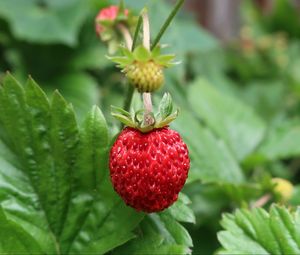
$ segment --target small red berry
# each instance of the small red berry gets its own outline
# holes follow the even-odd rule
[[[110,175],[115,190],[127,204],[139,211],[149,212],[148,213],[161,211],[173,204],[177,199],[179,193],[183,187],[187,178],[190,165],[190,161],[187,147],[177,132],[166,127],[159,129],[155,129],[148,133],[144,133],[132,128],[125,128],[121,133],[115,142],[110,152]]]

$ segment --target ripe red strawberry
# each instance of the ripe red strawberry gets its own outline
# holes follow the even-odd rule
[[[166,127],[153,130],[147,133],[143,133],[136,129],[127,127],[121,133],[112,147],[110,154],[110,175],[115,191],[122,197],[126,204],[134,208],[139,211],[149,212],[148,213],[161,211],[173,204],[178,199],[178,194],[183,187],[187,178],[190,165],[190,161],[187,147],[177,132]]]

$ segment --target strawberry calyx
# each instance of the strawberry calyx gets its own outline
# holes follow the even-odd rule
[[[119,68],[125,70],[125,68],[137,62],[143,63],[152,62],[162,67],[166,68],[178,64],[177,62],[172,62],[175,58],[175,54],[161,54],[161,49],[163,48],[159,45],[157,45],[153,50],[149,50],[147,49],[142,45],[140,45],[137,47],[132,51],[123,46],[120,46],[120,50],[121,54],[120,56],[107,57],[112,61],[115,62]]]
[[[176,119],[180,111],[177,109],[173,112],[173,104],[171,96],[169,93],[165,93],[159,105],[158,113],[148,113],[149,117],[152,121],[150,122],[145,119],[145,115],[146,109],[141,109],[136,111],[128,112],[121,108],[113,106],[111,108],[111,112],[112,116],[122,122],[125,126],[130,127],[137,129],[143,133],[147,133],[155,129],[159,129],[169,125],[172,121]]]

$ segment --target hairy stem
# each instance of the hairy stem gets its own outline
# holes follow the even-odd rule
[[[126,46],[130,51],[132,48],[133,42],[132,37],[128,29],[124,24],[120,23],[119,25],[118,23],[118,28],[119,30],[122,34],[126,44]]]
[[[144,113],[144,124],[147,125],[152,125],[154,122],[154,120],[152,116],[151,115],[153,109],[152,104],[151,93],[143,93],[143,100],[145,112]],[[149,17],[146,9],[142,11],[143,27],[143,46],[148,50],[150,50],[150,28]]]
[[[262,207],[268,202],[269,202],[272,197],[272,195],[270,194],[266,194],[253,203],[251,207],[254,208]]]
[[[135,31],[134,35],[133,42],[131,50],[133,51],[135,48],[138,40],[138,36],[142,25],[142,17],[140,14],[138,21]]]
[[[148,13],[146,9],[142,12],[143,26],[143,45],[146,49],[150,50],[150,26]]]
[[[126,46],[129,50],[132,50],[133,46],[133,42],[132,37],[127,27],[123,24],[119,24],[118,27],[119,30],[123,36],[124,40],[125,40]],[[134,91],[134,87],[129,84],[128,83],[128,88],[126,93],[126,97],[124,103],[124,110],[128,111],[130,110],[131,102],[133,97]],[[123,124],[122,125],[123,127]]]
[[[148,126],[148,125],[152,125],[154,122],[154,120],[151,114],[153,110],[152,104],[151,93],[143,93],[143,100],[145,112],[144,113],[144,124]]]
[[[126,93],[126,97],[124,103],[124,107],[123,107],[125,111],[129,111],[130,109],[131,104],[135,89],[134,86],[133,86],[130,84],[128,84],[128,88]]]
[[[151,93],[143,93],[143,99],[144,103],[145,113],[149,114],[150,113],[153,111],[152,106],[152,104]]]

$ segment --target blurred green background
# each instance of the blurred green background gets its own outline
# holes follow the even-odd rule
[[[187,0],[184,9],[176,18],[162,40],[182,63],[166,72],[166,84],[155,97],[156,103],[164,91],[169,91],[181,110],[180,117],[171,125],[181,133],[189,148],[191,159],[191,169],[188,181],[184,191],[192,201],[191,206],[196,216],[196,225],[186,225],[194,242],[193,254],[212,254],[219,246],[215,233],[221,228],[218,223],[222,213],[250,203],[271,190],[270,178],[274,176],[289,179],[295,186],[295,195],[288,203],[295,206],[299,201],[297,184],[300,178],[300,47],[299,43],[300,35],[299,2],[286,0],[262,1],[197,1]],[[30,74],[49,95],[57,88],[67,100],[73,103],[78,119],[82,120],[93,104],[97,104],[102,110],[109,124],[111,133],[117,134],[119,126],[110,116],[110,105],[122,106],[126,89],[126,83],[123,76],[106,57],[106,46],[97,39],[94,28],[94,19],[100,8],[118,2],[102,0],[0,0],[0,81],[8,69],[23,83]],[[154,36],[171,10],[172,1],[150,0],[126,0],[127,7],[132,8],[138,13],[146,3],[149,7],[152,29]],[[274,202],[281,201],[274,196]],[[136,94],[135,101],[139,99]]]

